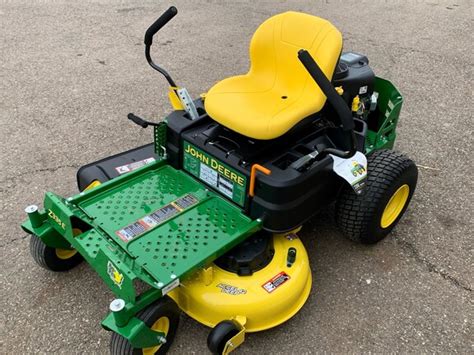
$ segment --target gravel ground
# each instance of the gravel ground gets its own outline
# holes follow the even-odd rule
[[[420,165],[419,185],[410,207],[391,237],[371,248],[345,241],[333,224],[330,210],[320,215],[303,228],[302,237],[310,254],[314,280],[312,293],[305,307],[292,320],[270,331],[250,335],[238,353],[294,353],[331,352],[472,353],[473,213],[473,165],[472,24],[472,2],[459,0],[395,1],[175,1],[180,13],[155,40],[155,53],[159,61],[194,95],[204,92],[217,80],[248,70],[248,43],[256,27],[269,16],[290,9],[304,11],[329,19],[344,33],[345,49],[367,54],[376,73],[393,81],[405,96],[396,149],[407,153]],[[0,2],[0,90],[0,125],[1,191],[0,207],[1,353],[107,353],[109,336],[99,325],[113,296],[86,264],[68,273],[54,274],[37,267],[29,256],[28,238],[19,228],[25,205],[41,202],[46,190],[66,196],[75,194],[75,171],[83,164],[151,141],[150,130],[141,130],[125,119],[128,112],[159,120],[169,111],[164,80],[147,66],[143,56],[142,34],[149,24],[170,4],[156,1],[126,1],[4,0]],[[171,350],[172,354],[205,353],[208,329],[183,315],[179,333]]]

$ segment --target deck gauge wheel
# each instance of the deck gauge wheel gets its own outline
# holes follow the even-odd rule
[[[232,338],[239,333],[239,329],[237,325],[233,321],[229,320],[224,320],[216,325],[212,330],[209,335],[207,339],[207,343],[208,347],[212,354],[221,355],[223,352],[227,342]]]

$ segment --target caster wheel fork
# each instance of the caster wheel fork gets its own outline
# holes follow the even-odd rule
[[[209,349],[213,354],[222,355],[229,354],[243,343],[245,339],[245,328],[246,318],[238,316],[230,320],[224,320],[217,324],[211,331],[207,339],[207,344]]]

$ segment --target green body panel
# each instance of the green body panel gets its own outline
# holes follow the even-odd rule
[[[154,149],[156,154],[161,158],[166,158],[165,153],[166,151],[165,146],[166,148],[167,138],[167,123],[165,122],[161,122],[156,126],[154,126]]]
[[[249,218],[236,206],[210,190],[186,173],[175,169],[161,160],[109,181],[99,186],[67,199],[62,198],[52,193],[47,193],[44,202],[45,210],[42,214],[43,224],[35,229],[28,221],[22,225],[26,231],[39,237],[50,247],[74,247],[96,271],[117,297],[124,299],[127,303],[129,311],[128,318],[147,305],[163,295],[194,271],[210,262],[260,229],[260,222]],[[155,212],[164,217],[151,227],[128,240],[121,238],[118,232],[135,223],[143,223],[144,217],[150,218]],[[150,289],[143,294],[137,288],[137,281]],[[82,229],[82,234],[74,236],[73,229]],[[166,211],[174,213],[165,216]]]
[[[214,158],[188,142],[183,141],[183,168],[190,173],[218,190],[225,196],[229,198],[240,206],[244,206],[247,194],[247,177],[243,174]]]
[[[58,248],[67,249],[71,247],[70,242],[54,229],[52,225],[48,221],[48,216],[45,210],[39,212],[42,223],[38,228],[34,228],[29,220],[24,221],[21,225],[22,229],[26,232],[37,236],[47,245],[54,248]]]
[[[75,238],[74,246],[94,269],[117,297],[123,299],[127,302],[135,302],[137,295],[134,285],[134,281],[138,279],[153,285],[154,280],[129,258],[123,251],[107,238],[107,236],[94,229],[91,229]],[[112,269],[117,273],[111,273]]]
[[[401,94],[391,82],[382,78],[376,77],[374,90],[379,93],[377,107],[379,114],[377,118],[377,132],[369,129],[366,140],[366,154],[368,154],[374,150],[383,149],[392,149],[396,138],[396,126],[398,122],[399,116],[403,101]]]

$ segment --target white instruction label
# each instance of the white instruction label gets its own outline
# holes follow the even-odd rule
[[[218,186],[219,191],[230,198],[232,198],[234,185],[231,181],[220,175],[219,174],[218,181]]]
[[[340,176],[349,183],[357,194],[361,194],[365,186],[367,174],[367,160],[366,156],[362,153],[358,151],[355,155],[350,158],[346,159],[335,156],[331,154],[330,155],[333,159],[333,171]]]
[[[166,286],[161,289],[162,293],[163,296],[170,292],[172,290],[180,285],[180,283],[179,279],[177,279],[175,280]]]
[[[215,187],[217,186],[218,177],[218,173],[217,172],[206,165],[201,163],[200,168],[200,175],[199,177],[208,184]]]
[[[200,174],[199,176],[201,180],[212,186],[216,188],[222,193],[228,197],[233,198],[234,186],[233,182],[221,175],[216,171],[204,164],[200,164]]]
[[[148,164],[155,162],[155,158],[151,157],[146,159],[145,159],[128,164],[121,166],[115,168],[117,172],[121,175],[130,172]]]

